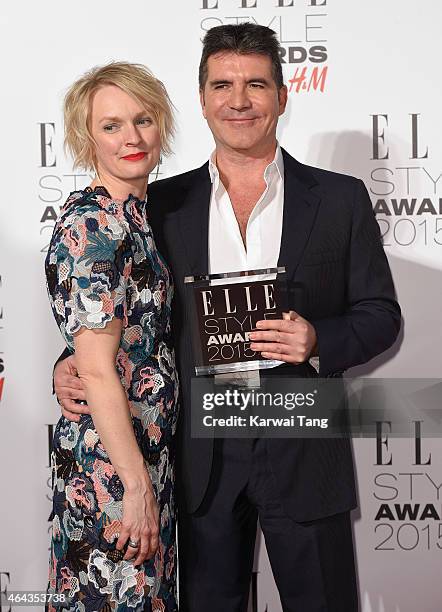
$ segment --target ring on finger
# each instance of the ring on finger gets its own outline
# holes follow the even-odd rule
[[[134,548],[139,548],[139,542],[136,540],[129,539],[128,544],[129,547]]]

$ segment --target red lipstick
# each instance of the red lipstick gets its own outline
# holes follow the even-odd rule
[[[137,153],[124,156],[121,158],[130,161],[138,161],[142,159],[146,156],[146,153],[144,152],[139,152]]]

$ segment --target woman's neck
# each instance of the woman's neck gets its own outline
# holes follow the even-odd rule
[[[122,180],[102,172],[99,173],[91,183],[91,188],[93,189],[98,186],[104,186],[113,199],[123,201],[127,199],[130,193],[141,200],[145,198],[147,191],[147,177],[143,177],[130,180]]]

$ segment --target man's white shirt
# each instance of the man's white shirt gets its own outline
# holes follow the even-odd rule
[[[264,177],[266,188],[254,207],[248,221],[246,231],[246,247],[244,244],[230,198],[220,179],[214,153],[209,161],[209,171],[212,187],[209,214],[209,274],[233,272],[266,268],[273,268],[277,266],[281,242],[283,215],[284,191],[284,166],[281,148],[277,145],[274,160],[265,168]]]
[[[277,267],[281,243],[284,202],[284,163],[281,148],[277,143],[275,156],[272,162],[265,168],[264,177],[266,188],[254,207],[248,221],[246,231],[246,247],[243,241],[240,230],[229,195],[221,181],[215,161],[215,151],[209,160],[209,172],[212,185],[209,214],[209,236],[208,245],[209,273],[212,274],[260,269]],[[308,361],[319,372],[319,357],[313,357]],[[286,262],[281,262],[282,267]]]
[[[281,149],[278,143],[273,161],[264,169],[264,177],[266,188],[252,210],[246,227],[246,246],[244,244],[230,198],[220,178],[218,169],[215,162],[215,151],[209,161],[209,172],[212,185],[209,214],[209,273],[212,274],[269,268],[277,267],[281,243],[284,196],[284,165]],[[253,387],[259,386],[259,370],[218,375],[216,379],[239,383]]]

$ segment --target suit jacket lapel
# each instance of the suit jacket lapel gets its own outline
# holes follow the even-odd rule
[[[317,184],[316,180],[306,167],[299,163],[283,149],[284,167],[284,196],[283,225],[278,265],[286,267],[288,281],[293,277],[309,239],[320,203],[320,198],[313,189]],[[211,184],[207,162],[195,174],[180,210],[180,229],[189,266],[190,273],[195,275],[208,273],[208,244],[209,212],[211,192]]]
[[[196,275],[208,273],[208,241],[209,211],[211,192],[211,183],[208,168],[208,162],[198,170],[194,178],[188,192],[180,209],[180,229],[186,253],[191,274]]]
[[[310,236],[319,206],[320,198],[312,189],[318,183],[306,167],[302,165],[289,155],[286,151],[282,150],[284,162],[284,195],[283,226],[280,251],[278,261],[278,266],[285,266],[287,274],[287,280],[291,279],[294,275]]]

